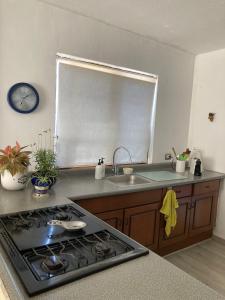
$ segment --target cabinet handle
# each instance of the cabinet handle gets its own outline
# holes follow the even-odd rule
[[[177,190],[175,191],[176,193],[177,194],[181,193],[181,190]]]
[[[207,189],[211,187],[208,185],[204,187],[207,188]]]
[[[188,209],[191,209],[195,207],[195,201],[196,200],[192,201],[189,203],[188,204]]]
[[[125,218],[125,225],[127,226],[129,223],[129,219],[127,218]]]

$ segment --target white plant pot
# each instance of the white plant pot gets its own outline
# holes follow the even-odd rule
[[[5,188],[7,190],[20,190],[25,188],[26,182],[26,174],[28,173],[18,173],[13,176],[11,174],[8,170],[5,170],[1,175],[1,183],[4,189]]]

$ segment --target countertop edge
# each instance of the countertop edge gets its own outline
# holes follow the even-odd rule
[[[152,186],[149,184],[144,184],[138,185],[134,187],[127,187],[121,188],[121,186],[119,190],[111,190],[107,192],[103,192],[95,193],[97,192],[92,193],[74,196],[69,195],[65,197],[69,199],[72,201],[102,197],[108,196],[119,195],[145,191],[154,190],[171,187],[180,186],[191,184],[195,184],[209,181],[214,180],[220,180],[225,178],[225,174],[221,173],[221,175],[219,175],[207,178],[203,178],[197,177],[191,180],[187,178],[176,182],[171,183],[171,181],[164,181],[156,186]],[[209,171],[207,172],[211,172],[215,173],[214,171]]]

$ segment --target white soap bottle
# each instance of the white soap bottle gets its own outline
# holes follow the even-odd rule
[[[101,160],[102,172],[102,178],[106,177],[105,176],[105,166],[104,159],[102,156]]]
[[[102,170],[101,159],[99,159],[99,161],[95,168],[95,179],[102,179]]]

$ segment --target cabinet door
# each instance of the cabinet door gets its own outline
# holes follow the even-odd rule
[[[160,228],[159,247],[161,248],[172,245],[178,242],[184,241],[188,236],[188,229],[189,225],[190,215],[191,197],[187,197],[183,198],[179,199],[178,198],[179,208],[177,208],[177,223],[175,227],[171,232],[171,234],[168,238],[165,233],[165,226],[166,224],[164,219],[164,215],[161,214],[160,219]]]
[[[139,206],[131,208],[125,209],[124,222],[124,233],[141,244],[153,250],[157,249],[158,245],[159,223],[159,214],[160,202],[146,205]]]
[[[212,230],[214,225],[216,214],[217,201],[218,197],[218,193],[210,193],[212,194],[207,194],[199,196],[193,197],[192,201],[191,210],[190,224],[189,233],[190,236],[193,236]]]
[[[103,212],[104,213],[95,214],[96,216],[104,221],[113,227],[121,231],[122,231],[123,223],[123,210],[121,209],[122,210],[118,210]]]

